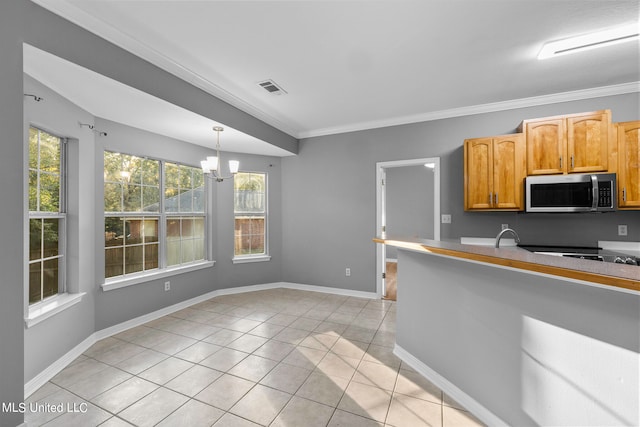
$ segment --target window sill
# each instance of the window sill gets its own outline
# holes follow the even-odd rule
[[[83,293],[68,293],[60,294],[49,301],[43,302],[29,308],[29,313],[27,318],[25,318],[25,324],[27,329],[61,312],[80,302],[86,293],[82,292]]]
[[[204,261],[202,262],[183,266],[145,273],[131,277],[121,278],[107,281],[101,285],[103,291],[108,291],[122,288],[154,280],[203,269],[213,267],[216,261]]]
[[[263,262],[268,261],[272,258],[268,255],[260,255],[258,256],[246,256],[234,257],[231,261],[235,264],[249,263],[258,262]]]

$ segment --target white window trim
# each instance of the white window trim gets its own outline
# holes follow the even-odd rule
[[[86,293],[82,292],[83,293],[62,293],[34,304],[30,306],[28,315],[25,319],[25,325],[27,329],[67,309],[80,302]]]
[[[236,256],[232,258],[233,265],[234,264],[238,264],[258,262],[263,262],[270,261],[271,257],[270,255],[266,254],[262,254],[260,255],[250,255]]]
[[[100,285],[103,291],[109,291],[135,285],[181,274],[213,267],[215,265],[215,261],[211,260],[207,260],[203,261],[197,262],[191,264],[161,269],[157,269],[134,275],[129,275],[125,277],[120,276],[116,279],[108,279]]]
[[[269,175],[267,172],[249,171],[240,171],[241,173],[256,174],[260,174],[265,176],[265,209],[264,213],[265,223],[265,238],[265,253],[259,254],[235,255],[235,243],[234,246],[234,254],[232,258],[232,263],[235,264],[249,263],[270,261],[271,257],[269,253],[269,179]],[[244,215],[242,214],[236,214],[234,206],[233,219],[234,217],[234,224],[237,215]]]

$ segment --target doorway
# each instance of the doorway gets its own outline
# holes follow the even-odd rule
[[[440,240],[440,157],[383,162],[377,162],[376,167],[377,207],[377,234],[383,238],[392,237]],[[376,290],[378,297],[395,300],[397,285],[397,259],[396,248],[377,244],[376,261]]]

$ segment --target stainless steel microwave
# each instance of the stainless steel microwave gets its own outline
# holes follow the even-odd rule
[[[600,212],[615,211],[617,203],[616,198],[616,174],[604,173],[600,174],[579,174],[532,176],[526,178],[525,182],[526,212]]]

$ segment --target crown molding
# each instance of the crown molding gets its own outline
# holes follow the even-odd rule
[[[572,101],[609,96],[640,92],[640,81],[620,84],[553,94],[471,106],[437,111],[414,115],[404,116],[375,121],[364,122],[340,126],[301,132],[296,135],[298,139],[318,137],[350,132],[369,130],[379,128],[410,124],[451,118],[523,108]]]

